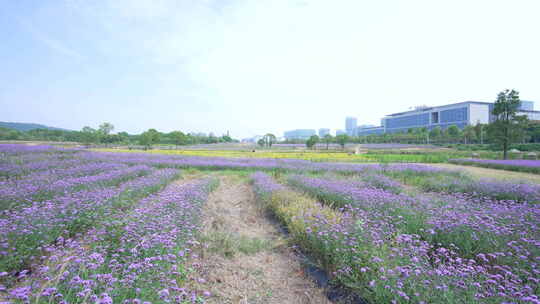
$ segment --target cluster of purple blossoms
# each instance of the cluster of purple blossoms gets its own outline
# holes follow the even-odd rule
[[[15,299],[29,302],[38,298],[48,301],[62,300],[66,303],[82,303],[90,301],[104,303],[194,303],[204,296],[203,292],[188,290],[181,285],[186,278],[186,271],[183,267],[191,247],[196,241],[202,204],[206,201],[208,194],[218,184],[216,179],[205,179],[186,184],[171,184],[163,190],[139,201],[137,205],[127,213],[118,211],[109,215],[108,220],[87,232],[84,239],[68,240],[61,246],[57,246],[49,248],[49,256],[26,286],[20,287],[11,291],[10,296]],[[54,288],[43,289],[40,282],[54,280]]]
[[[452,163],[464,165],[470,165],[498,169],[529,172],[536,173],[540,173],[540,160],[525,160],[521,159],[513,160],[499,160],[477,159],[451,159],[450,162]]]
[[[48,251],[48,246],[53,245],[63,244],[64,240],[83,232],[87,229],[106,219],[109,214],[123,208],[135,199],[142,197],[159,190],[166,184],[178,176],[178,169],[159,169],[145,176],[126,181],[118,186],[101,186],[74,192],[70,192],[46,201],[34,202],[23,208],[15,208],[4,211],[0,220],[0,272],[9,272],[12,276],[4,278],[4,282],[12,279],[13,275],[20,276],[19,272],[25,268],[32,268],[43,261],[42,255]]]
[[[524,303],[536,303],[540,279],[539,255],[540,208],[524,203],[490,200],[461,195],[445,195],[423,194],[416,196],[397,194],[374,188],[359,181],[331,180],[297,175],[289,178],[289,183],[335,206],[340,206],[341,219],[338,224],[321,215],[305,217],[307,237],[311,251],[318,251],[315,255],[322,265],[331,265],[327,270],[332,272],[334,278],[347,286],[353,286],[362,296],[377,303],[399,303],[418,302],[431,303],[451,301],[464,303],[475,302],[512,302],[517,299]],[[271,179],[254,176],[257,192],[272,192]]]

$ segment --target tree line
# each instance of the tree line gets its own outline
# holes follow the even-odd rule
[[[207,144],[227,142],[236,142],[228,135],[216,136],[212,133],[208,134],[192,133],[185,133],[181,131],[164,132],[160,132],[155,129],[150,129],[140,134],[129,134],[126,132],[113,133],[114,129],[114,125],[106,122],[101,124],[98,128],[94,128],[87,126],[83,127],[81,131],[41,129],[36,129],[28,131],[20,131],[12,129],[0,128],[0,140],[17,140],[63,142],[72,142],[81,143],[87,145],[106,145],[110,144],[123,145],[140,145],[149,148],[154,145],[158,144],[179,146],[184,145],[203,144]]]

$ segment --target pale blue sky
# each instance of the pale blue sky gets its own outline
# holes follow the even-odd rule
[[[281,135],[284,130],[298,128],[344,128],[344,116],[357,116],[360,123],[378,124],[381,116],[417,105],[438,105],[467,100],[493,101],[498,92],[506,88],[519,89],[522,99],[537,101],[536,109],[540,109],[540,17],[540,0],[450,0],[367,1],[353,0],[300,0],[296,1],[230,0],[181,1],[165,0],[104,0],[100,1],[72,0],[60,1],[0,0],[0,121],[33,122],[79,130],[86,125],[95,126],[104,121],[112,122],[118,130],[134,133],[153,127],[163,131],[177,130],[223,133],[228,130],[237,138],[270,132]]]

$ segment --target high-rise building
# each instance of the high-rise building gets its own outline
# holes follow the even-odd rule
[[[322,138],[327,135],[330,134],[330,129],[326,128],[320,128],[318,131],[318,135],[321,139]]]
[[[336,131],[336,136],[343,135],[344,134],[348,134],[343,130],[339,129],[337,130]]]
[[[345,124],[345,129],[346,133],[350,136],[352,136],[356,135],[357,123],[357,118],[353,117],[346,117]]]

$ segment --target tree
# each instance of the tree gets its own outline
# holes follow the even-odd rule
[[[150,129],[145,132],[141,134],[139,140],[141,145],[145,146],[145,149],[148,149],[152,147],[152,145],[159,142],[160,135],[158,131],[154,129]]]
[[[324,141],[326,142],[326,148],[328,151],[329,147],[329,144],[332,140],[332,135],[328,134],[327,133],[324,137]]]
[[[257,141],[257,142],[259,146],[264,147],[265,143],[265,140],[262,138]]]
[[[81,141],[87,146],[88,146],[92,143],[96,142],[98,138],[96,130],[88,126],[84,126],[81,132]]]
[[[475,134],[476,138],[480,140],[480,144],[483,144],[484,142],[485,134],[486,130],[486,126],[484,125],[479,122],[474,126]]]
[[[222,135],[222,141],[225,142],[233,142],[233,139],[228,135]]]
[[[306,146],[309,148],[313,148],[319,141],[319,137],[316,135],[312,135],[306,142]]]
[[[540,142],[540,123],[534,122],[530,122],[528,127],[527,130],[528,133],[530,137],[531,141],[535,143]]]
[[[526,116],[517,115],[517,111],[520,105],[519,92],[508,89],[499,93],[491,113],[496,117],[494,122],[489,125],[488,132],[490,140],[503,147],[503,158],[507,160],[509,145],[513,142],[523,139],[525,135],[525,128],[528,123],[528,120]]]
[[[187,142],[187,140],[186,136],[183,132],[179,131],[173,131],[168,134],[169,136],[173,141],[176,147],[177,147],[180,145],[185,145]]]
[[[429,143],[429,137],[428,132],[426,127],[423,127],[419,128],[415,128],[414,133],[415,134],[417,138],[415,139],[416,141],[421,143],[425,140],[428,145]]]
[[[127,142],[129,141],[129,137],[130,137],[128,133],[126,132],[120,132],[117,134],[120,138],[120,141],[123,142]]]
[[[103,143],[109,143],[115,140],[116,139],[110,138],[109,139],[110,133],[114,130],[114,126],[111,123],[105,122],[99,126],[97,132],[96,130],[97,141]]]
[[[207,143],[212,143],[210,144],[217,143],[219,142],[219,139],[215,136],[213,132],[210,132],[207,139]]]
[[[341,145],[342,149],[344,149],[345,145],[346,144],[348,140],[348,136],[345,134],[340,134],[342,135],[337,135],[336,138],[337,143]]]
[[[459,128],[455,125],[450,125],[447,130],[447,133],[450,138],[452,141],[458,139],[460,135],[461,132]]]
[[[270,133],[267,133],[263,138],[264,141],[266,146],[270,148],[271,148],[272,144],[276,142],[276,136]]]
[[[17,140],[22,138],[23,133],[16,130],[5,128],[0,128],[0,139],[5,140]]]
[[[429,132],[429,137],[432,139],[438,139],[441,135],[441,128],[438,126],[434,128]]]
[[[463,133],[464,142],[465,144],[470,143],[474,140],[476,139],[476,132],[475,127],[471,126],[472,125],[467,125],[464,129],[462,135]]]
[[[103,122],[99,127],[98,131],[104,135],[108,135],[114,130],[114,126],[110,123],[106,122]]]

